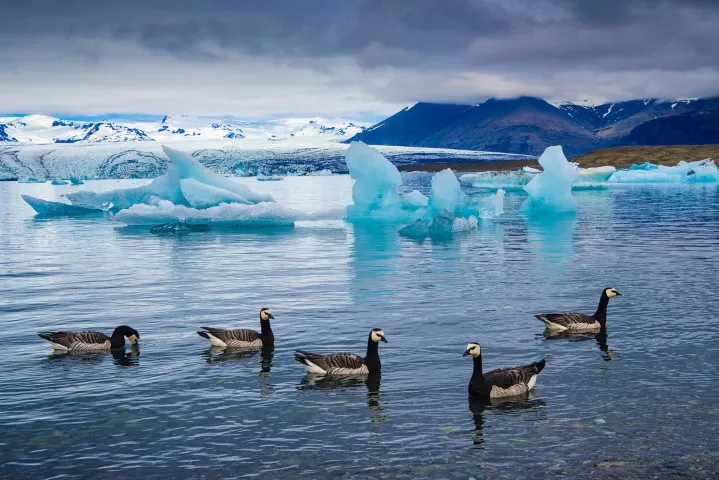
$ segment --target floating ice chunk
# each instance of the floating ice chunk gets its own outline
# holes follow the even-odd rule
[[[578,179],[579,182],[607,182],[612,175],[617,171],[615,167],[611,166],[599,166],[601,167],[579,168],[577,169]]]
[[[283,177],[279,176],[258,176],[257,178],[256,176],[256,180],[261,182],[274,181],[279,181],[283,180]]]
[[[576,210],[577,203],[571,192],[572,186],[578,176],[575,167],[569,163],[563,153],[561,146],[552,146],[547,148],[538,160],[543,169],[542,173],[535,176],[524,188],[529,196],[521,208],[526,211],[561,212],[572,212]]]
[[[84,181],[80,178],[76,176],[70,176],[70,181],[72,185],[80,185],[84,184]]]
[[[378,152],[362,142],[352,142],[345,155],[346,162],[350,176],[355,182],[352,193],[353,203],[347,210],[347,216],[351,218],[358,218],[377,214],[381,217],[401,217],[406,216],[401,210],[403,201],[397,191],[402,182],[401,176],[396,167]]]
[[[704,164],[693,167],[687,174],[686,180],[690,183],[709,182],[719,182],[719,168],[711,161],[706,161]]]
[[[631,165],[629,169],[632,170],[657,170],[659,167],[656,165],[649,162],[645,162],[645,163],[640,165],[634,164]]]
[[[402,195],[402,199],[404,206],[409,207],[413,207],[420,208],[428,206],[428,197],[423,194],[417,190],[412,191]]]
[[[240,227],[244,228],[265,227],[294,226],[296,212],[273,202],[264,202],[250,205],[237,203],[223,204],[205,209],[197,209],[176,204],[162,199],[157,205],[138,204],[120,211],[114,216],[114,220],[130,225],[152,225],[172,223],[183,221],[189,224],[208,224],[219,227]]]
[[[192,178],[186,179],[180,180],[180,189],[189,206],[200,209],[207,208],[218,205],[221,203],[234,203],[253,204],[241,196],[226,190],[202,183]]]
[[[469,198],[461,189],[459,181],[451,169],[445,169],[434,175],[431,180],[431,189],[428,203],[430,209],[435,215],[441,212],[446,211],[456,215],[462,215],[471,203]]]
[[[45,183],[47,180],[43,178],[38,178],[30,176],[31,177],[24,177],[19,179],[18,182],[21,183]]]
[[[57,178],[56,178],[52,180],[51,184],[54,185],[68,185],[68,182],[64,180]]]
[[[541,171],[543,170],[528,166],[524,166],[522,169],[523,172],[535,174],[539,173],[543,172]]]
[[[499,216],[504,213],[504,202],[505,190],[499,188],[495,194],[491,195],[484,201],[480,210],[480,217],[484,219],[491,219]]]
[[[500,172],[483,172],[463,175],[459,178],[477,188],[515,190],[522,190],[537,173],[542,171],[538,170],[535,172],[522,171]]]
[[[99,193],[87,191],[82,191],[68,194],[67,198],[74,204],[92,208],[100,208],[104,205],[113,204],[115,209],[124,209],[136,204],[150,204],[154,198],[166,199],[176,205],[192,206],[192,204],[210,206],[229,201],[250,204],[274,201],[270,195],[254,193],[251,189],[228,178],[215,174],[185,153],[163,145],[164,152],[172,162],[165,174],[152,181],[149,185],[128,189],[122,189]],[[188,188],[193,199],[192,203],[186,198],[183,189],[183,181],[190,180]],[[201,198],[204,193],[207,198]]]
[[[26,195],[21,195],[22,199],[32,207],[36,211],[39,216],[49,217],[60,216],[81,216],[95,214],[101,214],[104,212],[99,209],[94,209],[58,202],[49,201]]]
[[[413,223],[404,227],[399,230],[399,234],[404,236],[417,238],[430,237],[443,237],[452,235],[454,233],[472,230],[477,228],[478,224],[478,220],[474,215],[467,218],[456,217],[450,212],[445,210],[429,220],[419,219]]]
[[[328,169],[323,169],[321,170],[309,172],[304,175],[308,176],[329,176],[333,175],[333,174],[332,170]]]
[[[631,168],[627,170],[620,170],[613,174],[609,180],[610,183],[688,183],[711,182],[719,181],[719,170],[713,161],[708,159],[691,162],[680,162],[674,166],[652,166],[657,168]]]

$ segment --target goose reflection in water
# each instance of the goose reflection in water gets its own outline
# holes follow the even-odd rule
[[[204,353],[203,355],[207,363],[214,363],[241,360],[254,357],[259,353],[260,355],[260,377],[269,377],[270,375],[274,353],[274,346],[268,346],[261,349],[233,349],[213,346]]]
[[[544,401],[536,398],[536,394],[533,390],[524,395],[513,397],[502,397],[489,399],[485,399],[474,397],[468,397],[469,409],[472,414],[475,428],[472,442],[476,445],[482,445],[485,441],[484,436],[485,414],[496,415],[505,414],[522,410],[540,408],[546,405]]]
[[[602,359],[610,362],[617,352],[609,348],[607,342],[608,337],[606,326],[602,326],[597,333],[588,333],[558,332],[552,332],[548,330],[541,334],[536,335],[547,340],[566,340],[570,342],[580,342],[594,339],[596,342],[601,352]]]
[[[365,375],[361,375],[341,377],[324,376],[313,374],[306,374],[297,388],[300,390],[334,390],[359,387],[363,385],[367,388],[367,404],[373,413],[370,419],[371,423],[381,423],[389,417],[380,403],[381,397],[380,387],[381,385],[381,373],[378,372]]]
[[[48,357],[48,361],[53,362],[61,361],[84,362],[93,362],[100,363],[107,359],[109,353],[112,357],[113,363],[118,366],[135,366],[139,365],[139,357],[140,353],[139,346],[135,343],[128,352],[124,349],[115,349],[107,351],[87,352],[59,351],[55,349]]]

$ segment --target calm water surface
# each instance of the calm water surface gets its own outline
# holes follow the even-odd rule
[[[709,478],[719,470],[719,393],[716,386],[719,357],[719,219],[719,186],[639,186],[580,192],[577,216],[554,219],[510,219],[441,241],[414,241],[397,236],[397,226],[353,225],[338,221],[299,223],[295,229],[194,234],[182,237],[153,236],[145,229],[128,229],[103,218],[38,220],[20,198],[21,192],[52,199],[64,192],[84,188],[105,189],[134,184],[130,181],[105,181],[79,187],[0,183],[0,428],[0,478],[516,478],[520,477]],[[468,341],[481,341],[486,369],[548,359],[533,396],[521,402],[469,405],[465,392],[473,362],[461,356]],[[384,374],[373,381],[336,383],[310,380],[292,357],[293,348],[363,353],[369,329],[383,327],[390,343],[380,345]],[[123,356],[55,356],[35,332],[50,329],[96,329],[108,332],[121,323],[141,331],[140,349]],[[617,287],[624,295],[610,304],[606,338],[546,340],[532,314],[566,309],[593,312],[603,287]],[[244,178],[255,190],[272,192],[281,203],[306,211],[349,204],[351,183],[347,177],[302,178],[262,183]],[[200,325],[257,328],[259,308],[272,307],[277,345],[271,357],[213,352],[195,332]],[[507,210],[515,211],[523,198],[508,194]],[[414,177],[413,182],[426,189],[429,177]]]

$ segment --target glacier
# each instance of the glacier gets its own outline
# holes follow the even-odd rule
[[[522,206],[523,212],[552,212],[559,213],[576,211],[577,203],[572,194],[572,186],[578,177],[576,167],[569,163],[563,153],[561,146],[551,146],[546,148],[538,160],[543,169],[542,173],[536,174],[524,188],[529,197]]]

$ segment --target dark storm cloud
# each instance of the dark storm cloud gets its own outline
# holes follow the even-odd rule
[[[678,96],[716,93],[706,72],[719,72],[719,27],[719,0],[356,0],[349,2],[322,0],[250,0],[168,1],[128,0],[121,2],[28,0],[4,5],[0,40],[6,52],[10,49],[16,54],[0,56],[9,69],[19,69],[46,56],[43,50],[56,49],[64,60],[133,63],[123,48],[138,48],[150,55],[166,55],[195,69],[196,62],[235,62],[237,54],[263,61],[306,66],[318,70],[348,59],[363,72],[391,75],[392,69],[418,77],[407,82],[389,79],[373,93],[388,102],[401,100],[388,92],[403,91],[402,102],[415,84],[421,86],[416,93],[437,99],[452,98],[465,93],[448,90],[448,83],[437,82],[431,71],[500,76],[513,85],[512,89],[468,88],[467,96],[561,91],[562,85],[548,85],[563,73],[566,78],[592,70],[615,74],[618,81],[639,71],[660,84],[655,90]],[[674,74],[658,79],[662,72],[696,72],[694,83],[678,81]],[[625,88],[617,87],[616,96],[642,96],[635,86]],[[422,81],[436,83],[434,91]]]

